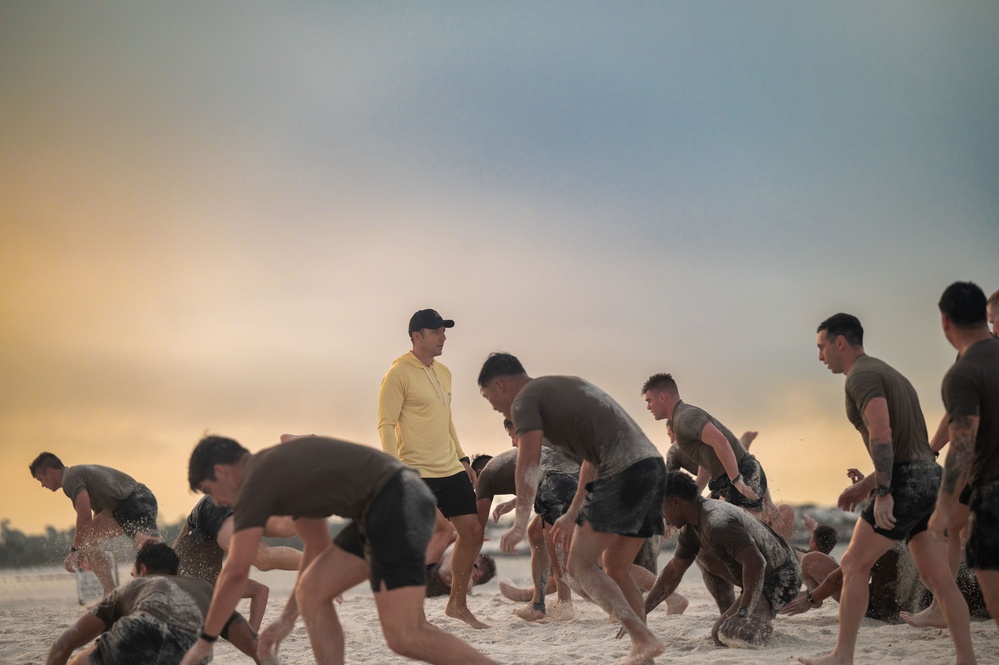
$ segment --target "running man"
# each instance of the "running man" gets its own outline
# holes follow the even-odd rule
[[[454,326],[454,320],[444,320],[434,309],[419,310],[411,317],[408,330],[413,349],[395,360],[383,379],[378,398],[378,429],[382,450],[418,471],[437,499],[435,529],[427,555],[427,562],[438,561],[451,541],[452,529],[457,532],[451,559],[452,578],[451,593],[445,611],[447,616],[464,621],[475,628],[489,627],[476,618],[467,605],[469,578],[485,534],[478,520],[473,486],[475,478],[467,457],[460,447],[452,417],[451,402],[451,374],[448,368],[435,359],[442,354],[446,338],[445,330]]]
[[[157,524],[157,503],[155,497],[147,487],[121,471],[101,465],[79,465],[66,467],[57,456],[49,452],[42,452],[29,466],[30,474],[45,488],[54,492],[60,489],[71,499],[76,514],[75,533],[70,551],[64,561],[65,570],[76,573],[84,560],[88,563],[102,585],[105,595],[115,587],[111,561],[100,548],[101,544],[115,537],[126,535],[132,540],[137,550],[148,540],[160,540]]]
[[[300,610],[317,663],[324,665],[344,664],[344,634],[334,608],[335,597],[368,577],[382,629],[390,648],[400,655],[433,663],[474,664],[495,663],[459,639],[431,625],[424,616],[425,557],[434,519],[434,497],[416,473],[397,460],[372,448],[325,437],[282,437],[284,442],[253,454],[232,439],[210,435],[199,442],[190,457],[188,479],[192,490],[205,492],[219,505],[234,506],[234,528],[230,548],[198,640],[191,648],[180,665],[196,665],[211,656],[213,644],[243,592],[269,517],[276,515],[292,516],[304,547],[300,572],[283,613],[260,634],[260,659],[276,659],[280,642],[291,632]],[[354,520],[331,541],[327,519],[331,514]]]
[[[930,448],[925,423],[916,392],[906,377],[885,363],[866,354],[863,345],[863,326],[855,316],[839,313],[823,321],[817,328],[818,357],[833,374],[846,374],[846,408],[848,419],[858,430],[875,466],[874,473],[846,488],[837,501],[840,508],[850,512],[871,493],[875,498],[864,507],[841,563],[843,582],[839,608],[839,633],[834,651],[826,656],[799,659],[809,665],[852,664],[859,627],[869,602],[868,582],[872,566],[898,541],[905,538],[924,584],[938,597],[954,642],[958,665],[968,665],[976,662],[970,637],[969,611],[949,569],[945,542],[935,540],[926,530],[940,482],[941,471]]]
[[[513,421],[517,438],[518,456],[516,470],[517,499],[515,525],[502,536],[500,549],[511,554],[525,534],[541,476],[540,458],[543,439],[568,455],[583,458],[576,494],[567,512],[555,522],[552,533],[555,543],[568,548],[568,572],[589,598],[622,624],[631,638],[631,650],[621,664],[635,665],[662,653],[666,647],[646,626],[642,595],[632,575],[631,564],[646,538],[663,533],[662,505],[665,486],[665,466],[661,455],[633,420],[609,395],[581,378],[565,376],[529,377],[518,359],[508,353],[493,353],[486,360],[477,379],[481,392],[494,409]]]
[[[204,581],[178,575],[178,557],[170,547],[160,541],[146,541],[138,551],[132,572],[133,580],[108,594],[55,641],[48,654],[47,665],[89,665],[93,663],[140,663],[144,665],[175,665],[196,640],[211,599],[212,587]],[[233,611],[220,632],[226,639],[256,662],[257,636],[240,614]],[[69,659],[73,651],[85,645],[96,637],[97,642]]]

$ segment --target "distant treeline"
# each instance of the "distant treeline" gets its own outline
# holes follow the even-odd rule
[[[60,531],[51,526],[46,527],[45,535],[28,535],[10,526],[10,520],[6,519],[0,521],[0,568],[13,568],[61,565],[70,550],[75,532],[74,528]],[[134,549],[127,538],[122,537],[109,542],[107,547],[115,552],[118,562],[134,561]],[[161,524],[159,528],[162,539],[166,542],[172,544],[181,530],[184,519],[172,524]],[[280,543],[302,549],[302,545],[298,538],[283,540],[266,538],[270,544]],[[331,525],[331,530],[339,531],[341,524]]]

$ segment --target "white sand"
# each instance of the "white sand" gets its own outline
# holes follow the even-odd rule
[[[577,618],[570,623],[528,624],[510,614],[517,605],[499,595],[495,580],[477,589],[469,604],[479,618],[492,626],[489,630],[477,631],[442,615],[446,598],[428,599],[425,609],[430,620],[504,663],[529,665],[583,663],[614,663],[628,652],[627,639],[615,640],[616,627],[608,624],[607,617],[598,607],[584,601],[576,601]],[[827,652],[834,644],[837,628],[837,605],[829,601],[823,608],[795,617],[778,617],[769,647],[759,650],[715,648],[708,632],[718,613],[696,570],[690,570],[679,588],[692,602],[683,616],[667,616],[664,607],[650,615],[649,626],[667,645],[667,652],[655,660],[658,664],[681,662],[693,665],[764,664],[796,662],[798,656]],[[43,664],[50,643],[84,611],[77,603],[73,577],[54,568],[41,571],[10,571],[0,574],[0,665]],[[946,631],[885,624],[865,619],[860,633],[856,663],[916,663],[926,665],[954,663],[952,644]],[[346,634],[347,663],[384,664],[410,662],[390,652],[381,634],[375,606],[365,584],[350,591],[339,611]],[[999,663],[999,632],[993,622],[972,622],[972,635],[980,663]],[[295,573],[273,572],[253,575],[272,588],[267,618],[275,615],[289,594]],[[284,665],[302,665],[314,663],[304,629],[300,622],[281,650]],[[499,577],[518,585],[528,584],[529,574],[526,558],[498,558]],[[219,641],[213,662],[225,665],[252,662],[229,645]],[[128,579],[128,571],[122,570],[122,580]]]

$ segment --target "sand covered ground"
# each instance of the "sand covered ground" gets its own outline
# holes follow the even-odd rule
[[[615,640],[616,629],[598,607],[584,601],[576,601],[577,617],[569,623],[527,624],[510,613],[518,605],[500,596],[495,579],[477,589],[469,604],[478,617],[492,626],[480,632],[442,615],[446,598],[429,599],[426,604],[427,617],[437,625],[457,635],[504,663],[523,665],[612,664],[627,653],[628,640]],[[778,617],[770,646],[761,650],[738,650],[715,647],[708,633],[717,611],[696,570],[690,570],[679,588],[691,601],[686,613],[676,617],[656,610],[649,618],[651,628],[669,647],[656,663],[688,663],[692,665],[740,665],[796,662],[798,656],[828,651],[834,643],[837,627],[837,607],[835,602],[797,617]],[[41,570],[8,571],[0,575],[0,665],[43,664],[50,643],[82,614],[72,576],[53,567]],[[861,630],[856,663],[916,663],[930,665],[953,663],[953,649],[947,632],[937,629],[914,629],[905,625],[890,625],[865,619]],[[339,611],[346,635],[347,663],[384,664],[411,662],[390,653],[382,637],[373,600],[364,584],[350,591]],[[999,663],[999,632],[993,622],[976,621],[972,625],[973,640],[980,663]],[[289,595],[295,573],[283,572],[256,573],[255,577],[272,587],[267,617],[275,615]],[[301,665],[314,663],[305,632],[300,622],[281,650],[282,664]],[[528,584],[529,572],[526,557],[498,558],[499,578],[519,585]],[[215,664],[234,665],[251,661],[221,640],[215,652]],[[121,579],[128,579],[128,571],[122,568]],[[666,552],[660,561],[669,560]]]

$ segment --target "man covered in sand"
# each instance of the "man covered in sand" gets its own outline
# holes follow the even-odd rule
[[[663,512],[668,523],[680,529],[674,555],[663,569],[644,602],[647,614],[673,593],[688,568],[696,561],[708,590],[718,605],[721,615],[712,628],[711,633],[717,644],[733,647],[762,647],[773,631],[772,621],[778,610],[795,597],[802,582],[801,571],[796,554],[783,538],[755,517],[729,503],[700,497],[695,481],[684,472],[671,472],[668,476]],[[740,587],[741,593],[736,597],[734,587]]]
[[[210,603],[213,588],[206,581],[178,575],[178,557],[170,547],[160,541],[147,541],[138,551],[132,573],[134,579],[107,595],[54,642],[48,655],[46,665],[81,665],[117,663],[151,665],[175,665],[195,641]],[[256,662],[257,636],[238,612],[232,612],[220,632],[224,637]],[[99,636],[98,641],[69,660],[71,652]]]
[[[334,607],[335,597],[368,577],[382,629],[390,648],[400,655],[429,662],[455,665],[495,663],[460,639],[431,625],[424,616],[425,558],[434,520],[434,497],[417,474],[394,458],[372,448],[325,437],[284,435],[281,443],[252,454],[233,439],[216,436],[203,437],[191,454],[188,477],[191,489],[209,494],[217,504],[234,506],[234,534],[199,638],[180,665],[196,665],[211,656],[213,644],[243,592],[251,565],[256,556],[268,518],[274,515],[291,515],[304,547],[299,575],[283,613],[261,633],[259,652],[261,659],[276,659],[280,642],[291,632],[300,609],[316,662],[322,665],[343,665],[345,637]],[[353,520],[331,541],[327,520],[333,514]]]
[[[976,662],[970,637],[969,611],[949,569],[945,542],[935,540],[926,530],[942,474],[930,448],[924,419],[915,390],[903,375],[882,361],[866,355],[863,345],[863,328],[858,318],[841,312],[823,321],[817,328],[818,359],[834,374],[846,374],[846,407],[848,419],[858,430],[875,466],[874,473],[846,488],[839,498],[839,507],[850,512],[871,493],[875,498],[863,509],[841,563],[843,582],[839,608],[839,633],[832,654],[799,659],[808,665],[852,664],[859,627],[870,600],[868,582],[872,566],[899,540],[906,539],[923,582],[940,601],[955,646],[958,665],[967,665]]]
[[[412,349],[395,360],[383,378],[378,397],[378,432],[383,451],[418,471],[435,496],[437,503],[435,529],[427,554],[427,561],[434,562],[441,557],[451,541],[452,532],[457,531],[451,558],[452,579],[451,592],[445,611],[446,615],[463,621],[475,628],[488,628],[486,624],[478,620],[467,606],[469,579],[485,534],[478,520],[474,490],[474,474],[458,440],[451,412],[451,370],[435,359],[443,353],[447,329],[454,326],[454,320],[444,319],[436,310],[424,309],[412,314],[408,328]]]
[[[66,467],[57,456],[49,452],[43,452],[28,466],[32,476],[45,488],[54,492],[60,489],[71,499],[76,515],[75,532],[71,550],[63,563],[67,571],[74,572],[80,568],[83,561],[87,562],[99,580],[106,594],[115,587],[111,561],[100,548],[101,544],[115,537],[126,535],[131,538],[137,550],[148,540],[160,540],[157,525],[157,503],[155,497],[147,487],[121,471],[101,465],[79,465]]]
[[[518,359],[507,353],[492,353],[484,363],[478,378],[481,393],[496,410],[512,420],[517,438],[518,454],[516,472],[517,499],[515,525],[502,536],[500,549],[511,554],[525,535],[541,474],[540,459],[543,439],[567,454],[583,458],[576,494],[567,512],[555,522],[552,532],[554,542],[568,548],[568,573],[591,599],[623,625],[631,639],[631,652],[620,662],[633,665],[652,659],[666,648],[646,625],[642,595],[631,573],[631,564],[646,538],[663,534],[662,503],[665,486],[665,466],[661,455],[627,413],[606,393],[581,378],[564,376],[529,377]]]
[[[180,560],[179,574],[199,578],[214,586],[222,567],[225,555],[228,551],[233,531],[232,506],[217,506],[210,496],[204,496],[197,503],[184,523],[173,545]],[[258,570],[297,570],[301,560],[301,551],[287,546],[270,546],[262,540],[253,564]],[[249,622],[253,630],[259,630],[269,595],[269,587],[249,578],[243,597],[250,599]],[[268,519],[264,535],[268,537],[288,538],[295,535],[293,521],[287,517],[273,517]]]
[[[965,484],[972,488],[969,504],[971,515],[966,551],[967,563],[975,572],[983,591],[986,606],[999,626],[999,339],[990,335],[986,321],[987,310],[984,294],[975,284],[957,282],[945,290],[939,302],[943,332],[947,340],[958,352],[958,359],[943,378],[942,391],[948,422],[950,444],[936,505],[929,523],[930,536],[938,541],[959,537],[946,531],[952,509]],[[949,621],[950,616],[944,603],[944,615]]]

